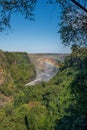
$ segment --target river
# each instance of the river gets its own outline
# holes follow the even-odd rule
[[[56,60],[51,58],[39,58],[34,60],[34,64],[36,69],[37,75],[36,74],[36,79],[26,84],[26,86],[34,85],[40,83],[42,81],[47,82],[51,79],[52,79],[53,76],[56,75],[57,71],[58,73],[58,68],[57,64],[58,64]]]

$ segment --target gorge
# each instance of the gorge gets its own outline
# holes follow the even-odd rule
[[[56,76],[56,74],[58,71],[61,63],[64,62],[65,55],[66,56],[69,54],[48,54],[44,53],[42,54],[29,54],[29,58],[30,56],[31,61],[34,65],[36,70],[36,79],[35,79],[32,81],[26,84],[26,86],[29,85],[34,85],[40,83],[42,81],[46,82],[50,80],[55,74]]]
[[[28,129],[35,130],[65,130],[63,129],[70,130],[87,130],[87,116],[86,118],[87,112],[87,57],[87,49],[85,48],[80,48],[80,49],[73,52],[69,55],[68,54],[30,54],[23,52],[5,52],[1,50],[0,53],[0,130],[30,130]],[[66,55],[68,55],[69,56],[65,58]],[[25,86],[26,83],[30,83]],[[27,126],[26,124],[27,121]]]

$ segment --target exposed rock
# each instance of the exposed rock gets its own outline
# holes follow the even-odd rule
[[[40,83],[41,81],[45,81],[46,82],[50,80],[58,71],[59,67],[59,62],[63,62],[66,55],[69,55],[67,54],[31,54],[29,55],[31,59],[31,60],[35,66],[37,74],[36,79],[31,82],[26,84],[26,86],[29,85],[34,85]]]

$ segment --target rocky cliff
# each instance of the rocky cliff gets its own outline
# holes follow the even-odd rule
[[[26,84],[27,85],[33,85],[38,83],[42,81],[46,81],[45,82],[50,80],[58,71],[60,64],[61,63],[64,61],[65,56],[69,55],[67,54],[29,54],[31,61],[34,65],[36,69],[36,79],[31,82]]]

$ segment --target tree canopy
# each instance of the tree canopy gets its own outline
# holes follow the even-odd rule
[[[33,13],[34,8],[37,0],[0,0],[0,31],[2,31],[8,27],[10,27],[10,20],[13,13],[17,13],[17,12],[22,14],[26,18],[32,19]]]
[[[87,45],[87,13],[87,2],[86,0],[82,1],[84,0],[47,0],[48,3],[56,3],[60,5],[61,13],[60,30],[59,30],[63,45],[71,45],[77,43],[75,44],[83,45]],[[1,32],[7,28],[10,27],[10,20],[13,13],[17,13],[17,12],[22,14],[25,18],[27,18],[31,20],[33,20],[33,13],[35,6],[37,2],[37,0],[1,0],[0,3],[0,30]]]
[[[76,5],[75,0],[69,0],[71,1],[66,0],[66,1],[62,6],[62,13],[61,18],[60,29],[59,33],[60,32],[62,43],[65,45],[71,45],[77,43],[75,44],[83,45],[87,45],[87,40],[86,42],[87,36],[87,11],[86,6],[87,8],[86,4],[84,7],[83,4],[85,3],[81,3],[81,5],[78,1],[79,4],[77,4]],[[81,0],[77,0],[79,1]],[[85,0],[86,3],[85,4],[87,3]]]
[[[71,0],[74,4],[78,6],[78,7],[86,12],[87,12],[87,7],[86,9],[87,5],[87,1],[85,0],[84,1],[83,3],[83,0],[82,1],[80,0],[75,1],[77,0]]]

